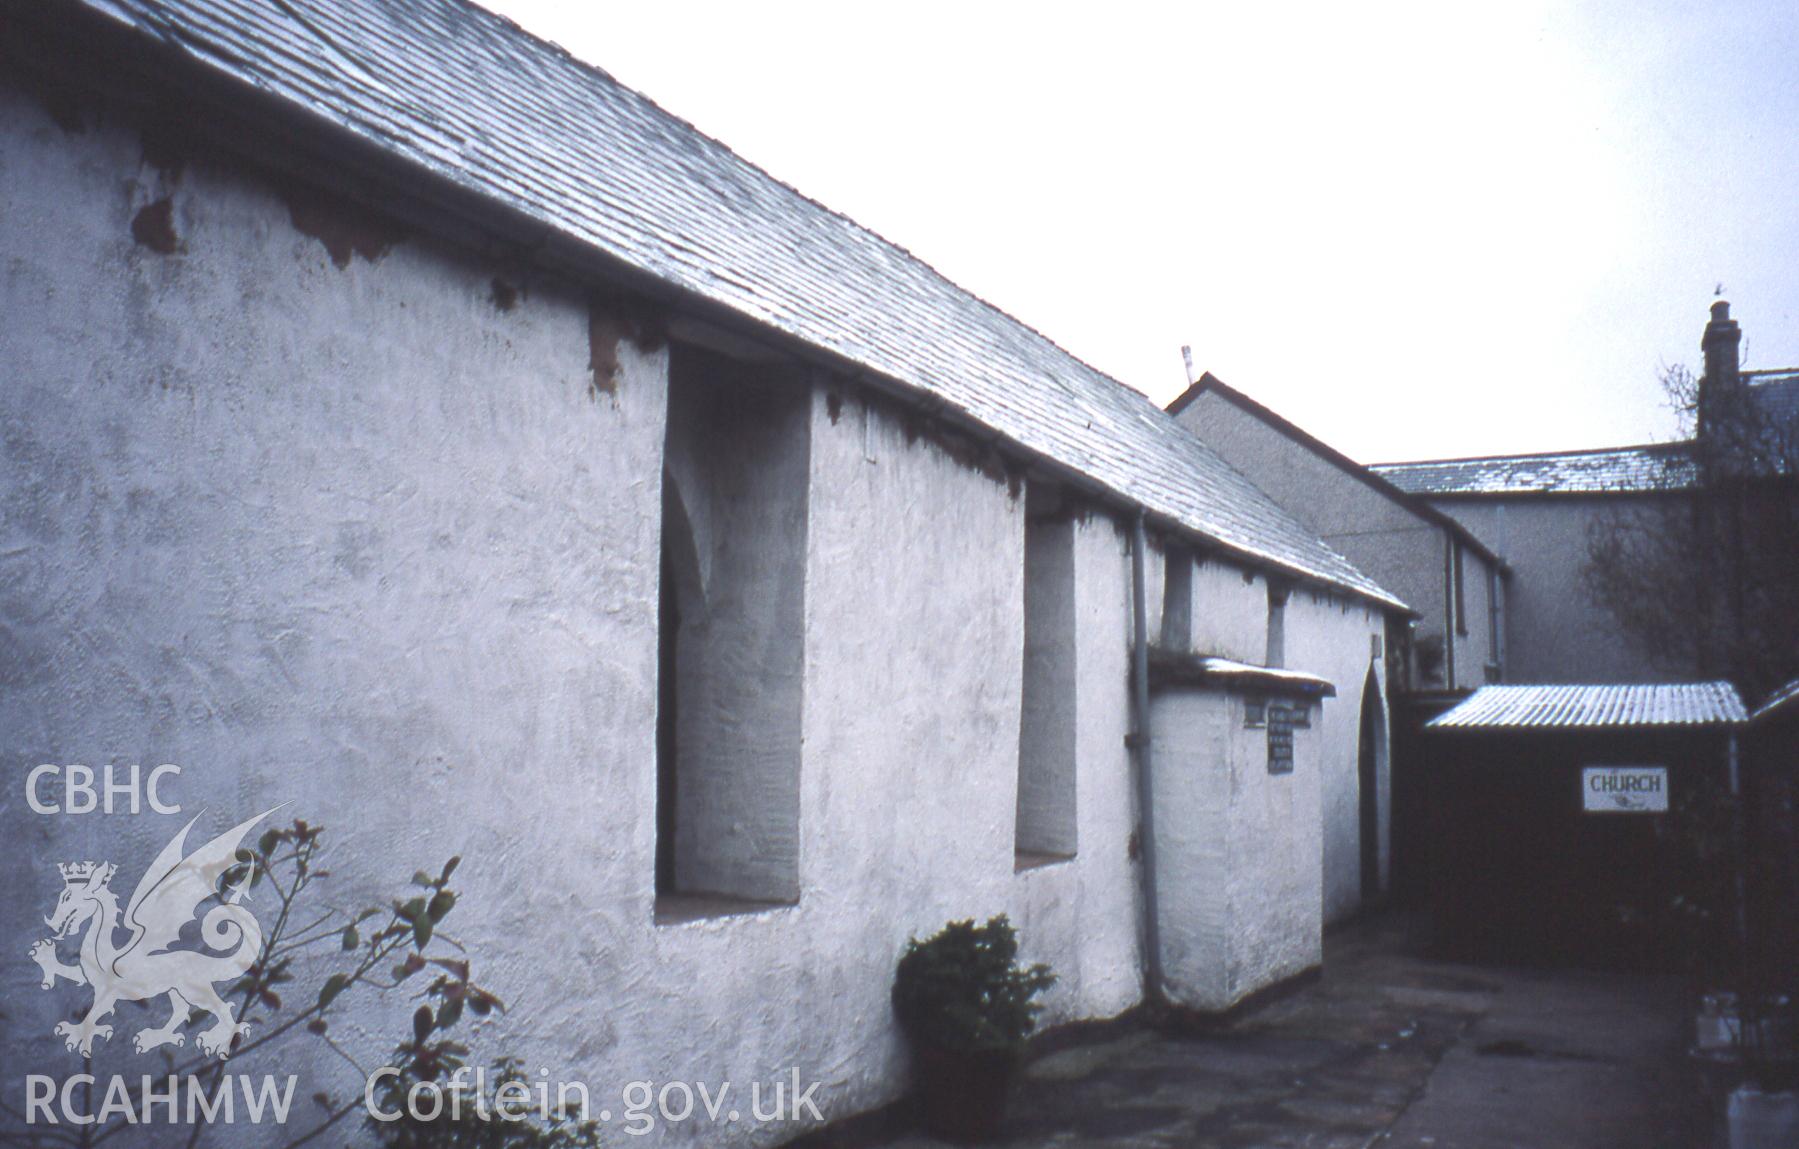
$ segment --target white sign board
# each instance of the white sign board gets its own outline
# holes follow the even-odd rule
[[[1582,769],[1583,811],[1597,813],[1665,813],[1668,809],[1667,768],[1659,766],[1595,766]]]

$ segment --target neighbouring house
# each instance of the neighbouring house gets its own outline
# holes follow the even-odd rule
[[[1729,472],[1741,454],[1761,458],[1751,497],[1775,499],[1775,514],[1750,514],[1749,523],[1775,521],[1779,527],[1748,532],[1721,544],[1747,555],[1773,575],[1768,591],[1791,598],[1795,580],[1780,575],[1799,564],[1799,540],[1795,540],[1791,464],[1799,453],[1799,370],[1744,371],[1739,368],[1740,328],[1723,300],[1716,301],[1701,344],[1706,363],[1695,393],[1696,435],[1689,439],[1665,443],[1562,452],[1377,464],[1372,471],[1464,524],[1489,543],[1514,573],[1507,585],[1507,676],[1510,681],[1541,683],[1651,682],[1673,677],[1742,676],[1741,660],[1729,660],[1711,637],[1732,627],[1729,608],[1692,612],[1691,625],[1662,632],[1652,643],[1620,623],[1612,603],[1600,599],[1587,572],[1594,538],[1627,527],[1692,531],[1687,515],[1711,515],[1718,472]],[[1794,670],[1790,658],[1767,672],[1768,682],[1742,682],[1751,695],[1786,680]],[[1701,583],[1720,583],[1724,564],[1695,559],[1689,573]],[[1677,591],[1702,604],[1713,591],[1702,584]],[[1761,442],[1742,442],[1735,428],[1753,426]],[[1790,618],[1799,605],[1789,601],[1783,615]],[[1727,505],[1737,505],[1737,493],[1726,491]]]
[[[329,829],[334,905],[381,896],[415,869],[461,854],[458,934],[510,1010],[477,1039],[603,1093],[625,1081],[813,1079],[828,1120],[893,1102],[906,1080],[887,992],[902,943],[953,918],[1009,913],[1030,958],[1055,966],[1046,1023],[1115,1016],[1153,995],[1210,1012],[1319,965],[1323,924],[1353,911],[1385,859],[1387,706],[1382,638],[1412,611],[1153,404],[866,230],[806,198],[601,72],[462,1],[70,0],[9,9],[0,33],[1,475],[0,716],[11,780],[0,818],[12,878],[0,893],[0,935],[20,954],[42,937],[63,861],[107,859],[124,887],[190,816],[212,830],[276,805]],[[52,1032],[81,1002],[16,959],[0,965],[6,1098],[28,1071],[66,1079],[84,1066]],[[42,814],[25,767],[178,764],[156,807]],[[351,1053],[378,1060],[415,1003],[403,993],[337,1033]],[[745,1123],[660,1127],[660,1139],[770,1145],[804,1128]],[[146,1073],[125,1027],[95,1045],[94,1074]],[[313,1043],[297,1100],[341,1085],[342,1065]]]
[[[1420,612],[1415,624],[1398,632],[1392,664],[1397,692],[1465,692],[1507,678],[1507,567],[1470,527],[1341,452],[1207,371],[1165,409],[1336,550]]]

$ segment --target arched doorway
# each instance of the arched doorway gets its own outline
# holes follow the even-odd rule
[[[1360,879],[1362,904],[1368,906],[1379,900],[1382,895],[1380,813],[1380,778],[1386,755],[1386,726],[1379,682],[1374,667],[1369,668],[1361,698],[1358,752]]]

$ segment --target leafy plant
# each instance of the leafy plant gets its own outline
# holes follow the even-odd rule
[[[972,1052],[1017,1052],[1034,1028],[1040,1006],[1033,999],[1057,981],[1047,964],[1025,966],[1016,961],[1017,936],[1006,916],[998,915],[977,928],[972,919],[952,922],[928,940],[910,939],[898,966],[893,993],[894,1009],[903,1030],[916,1043],[946,1050]]]
[[[281,1144],[290,1149],[315,1140],[364,1107],[364,1089],[371,1072],[332,1036],[331,1022],[351,1000],[371,992],[394,992],[411,982],[422,1000],[388,1064],[398,1075],[384,1075],[390,1103],[419,1081],[434,1081],[462,1066],[469,1049],[445,1035],[467,1012],[481,1017],[505,1008],[499,998],[473,981],[466,949],[440,927],[458,903],[450,882],[462,859],[453,856],[435,873],[416,871],[409,892],[353,913],[307,910],[309,890],[330,872],[318,864],[324,828],[298,819],[289,826],[265,831],[254,847],[240,847],[237,864],[220,875],[216,894],[247,886],[273,895],[274,913],[257,960],[225,994],[237,1005],[236,1021],[255,1022],[253,1036],[236,1038],[229,1063],[201,1054],[170,1060],[166,1073],[199,1078],[210,1097],[229,1068],[233,1074],[289,1041],[316,1040],[357,1071],[353,1086],[340,1094],[321,1090],[311,1096],[315,1114]],[[370,1122],[377,1142],[400,1149],[572,1149],[598,1145],[596,1126],[553,1111],[546,1121],[481,1119],[494,1108],[487,1102],[468,1120]],[[67,1129],[0,1134],[0,1145],[96,1147],[134,1126],[127,1120],[110,1120]],[[305,954],[329,969],[315,992],[295,993],[295,961]],[[495,1089],[522,1076],[515,1062],[502,1057],[489,1077]],[[184,1145],[191,1149],[213,1131],[213,1123],[196,1122],[185,1131]],[[411,980],[427,971],[436,974],[427,982]],[[0,1101],[0,1113],[18,1114]]]

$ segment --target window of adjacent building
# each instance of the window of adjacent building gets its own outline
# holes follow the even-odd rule
[[[1073,522],[1059,512],[1054,489],[1034,483],[1027,493],[1024,557],[1023,615],[1024,633],[1015,846],[1021,866],[1068,857],[1076,853],[1076,797],[1077,665]]]
[[[810,402],[808,392],[766,369],[679,345],[672,347],[662,507],[655,874],[659,910],[711,904],[726,912],[735,903],[790,903],[799,897],[799,796]]]
[[[1486,570],[1486,580],[1489,608],[1489,646],[1490,680],[1495,682],[1503,680],[1504,654],[1503,625],[1503,593],[1501,579],[1497,567],[1488,566]]]
[[[1285,618],[1289,592],[1287,587],[1271,582],[1268,589],[1267,610],[1267,628],[1265,665],[1271,668],[1285,666]]]
[[[1194,560],[1192,553],[1181,547],[1170,545],[1166,552],[1165,563],[1161,645],[1171,650],[1188,651],[1192,645],[1192,592]]]
[[[1456,634],[1466,637],[1469,633],[1466,609],[1464,575],[1464,549],[1458,540],[1452,540],[1450,544],[1452,549],[1454,613]]]

